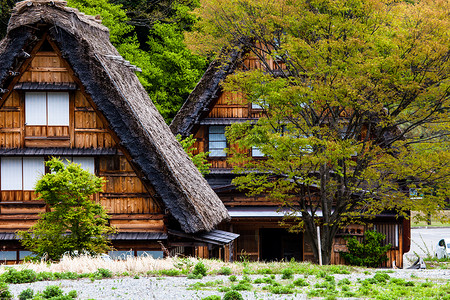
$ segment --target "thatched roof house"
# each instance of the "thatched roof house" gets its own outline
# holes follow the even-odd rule
[[[87,16],[75,9],[66,7],[66,1],[28,0],[17,3],[14,9],[8,27],[7,36],[0,42],[0,88],[1,106],[16,83],[13,74],[20,71],[37,43],[45,34],[58,47],[60,54],[69,64],[80,87],[94,102],[96,111],[103,115],[119,145],[119,149],[128,157],[136,173],[140,175],[142,181],[152,187],[169,212],[179,223],[182,230],[187,233],[192,233],[211,230],[222,221],[229,219],[227,210],[177,142],[140,83],[135,73],[136,69],[123,59],[109,40],[109,31],[99,20],[91,16]]]
[[[242,57],[242,51],[235,50],[229,53],[221,59],[214,60],[210,65],[198,83],[174,118],[170,125],[170,128],[175,135],[179,133],[182,137],[186,137],[194,132],[194,127],[199,125],[200,120],[208,115],[209,112],[215,102],[221,91],[221,82],[225,80],[227,76],[234,72]]]

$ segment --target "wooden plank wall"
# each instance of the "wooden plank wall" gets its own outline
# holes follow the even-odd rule
[[[108,129],[108,125],[103,123],[90,102],[81,91],[70,91],[70,106],[69,126],[25,126],[25,117],[24,92],[13,91],[0,109],[0,148],[45,147],[96,148],[113,148],[117,146]],[[164,211],[160,204],[154,197],[155,191],[147,189],[134,171],[124,155],[96,157],[96,165],[97,175],[105,177],[106,181],[104,192],[95,197],[107,210],[111,217],[111,224],[116,226],[123,231],[164,231]],[[33,191],[0,191],[0,230],[7,230],[12,231],[29,228],[38,218],[38,213],[46,211],[44,202],[36,200],[36,196]],[[55,83],[69,83],[74,82],[66,63],[60,58],[56,52],[41,51],[36,54],[28,68],[21,76],[18,82]]]

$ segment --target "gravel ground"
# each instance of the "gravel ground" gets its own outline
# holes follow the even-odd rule
[[[137,299],[141,300],[154,299],[168,300],[175,299],[201,299],[209,295],[224,295],[217,291],[217,287],[213,287],[208,290],[188,290],[189,285],[199,282],[203,282],[219,280],[223,280],[224,283],[229,282],[228,276],[207,276],[200,280],[188,279],[185,277],[143,277],[136,279],[131,277],[97,280],[93,282],[89,279],[35,282],[36,283],[10,285],[11,292],[17,297],[21,291],[27,288],[32,288],[35,292],[44,290],[47,285],[59,285],[66,293],[72,290],[76,290],[80,299]],[[411,275],[420,279],[424,279],[437,280],[443,283],[450,281],[450,269],[442,270],[435,269],[431,270],[406,270],[402,269],[388,274],[392,277],[411,279]],[[306,294],[286,295],[276,295],[262,291],[258,292],[250,291],[241,292],[245,299],[306,299]],[[354,282],[359,278],[362,279],[373,277],[373,274],[353,273],[348,275],[334,274],[336,281],[346,278]],[[251,275],[252,280],[263,277],[261,275]],[[316,280],[314,276],[309,276],[308,280],[313,283]],[[280,281],[281,275],[277,274],[275,279]],[[239,281],[243,276],[237,276]],[[294,278],[303,277],[301,274]]]

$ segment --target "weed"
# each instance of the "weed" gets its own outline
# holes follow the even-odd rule
[[[192,274],[198,278],[199,277],[201,278],[207,275],[207,269],[203,262],[201,261],[194,266],[194,271],[193,269]]]
[[[135,279],[140,279],[139,275],[135,275],[134,278]]]
[[[28,269],[24,269],[19,271],[14,268],[7,268],[5,273],[4,271],[4,273],[0,275],[0,281],[3,281],[7,283],[19,284],[22,283],[28,283],[35,282],[37,279],[37,274],[35,271]]]
[[[260,274],[272,274],[273,272],[271,269],[267,268],[264,268],[257,270],[257,273]]]
[[[287,268],[282,271],[282,279],[292,279],[293,277],[294,272],[291,268]]]
[[[212,295],[202,298],[202,300],[221,300],[221,297],[217,295]]]
[[[250,291],[253,287],[251,283],[244,281],[240,281],[238,284],[230,286],[232,290],[241,291]]]
[[[223,267],[219,270],[218,274],[225,275],[231,275],[232,273],[231,268],[227,267]]]
[[[34,291],[30,288],[28,288],[24,290],[19,294],[19,297],[18,295],[19,300],[25,300],[32,299],[34,295]]]
[[[63,292],[59,286],[55,285],[51,285],[47,286],[45,290],[44,290],[42,294],[43,294],[44,298],[48,299],[54,297],[62,296],[63,294]]]
[[[244,299],[240,293],[235,290],[231,290],[227,292],[226,292],[222,299],[225,300],[244,300]]]
[[[270,289],[270,291],[274,294],[293,294],[294,292],[293,288],[289,286],[272,286]]]
[[[165,276],[177,276],[181,275],[181,271],[177,269],[169,269],[167,270],[160,270],[158,273],[158,275]]]
[[[307,282],[306,281],[304,278],[299,278],[295,280],[294,279],[293,284],[296,286],[309,286],[309,283]]]
[[[111,278],[113,275],[112,271],[109,270],[104,268],[98,268],[96,272],[94,273],[96,277],[105,278]]]
[[[347,285],[351,284],[350,280],[348,278],[344,278],[342,279],[338,282],[339,287],[340,286],[343,285]]]
[[[231,282],[235,282],[237,279],[237,277],[235,275],[231,275],[230,277],[229,275],[229,279]]]
[[[381,283],[385,283],[386,281],[390,279],[390,277],[387,273],[381,272],[377,272],[374,276],[373,278],[377,281]]]

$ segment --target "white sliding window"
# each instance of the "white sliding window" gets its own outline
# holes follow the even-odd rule
[[[34,190],[36,183],[41,177],[45,172],[45,166],[43,157],[23,157],[23,190]]]
[[[27,92],[25,95],[25,117],[26,125],[47,125],[47,103],[46,92]]]
[[[69,92],[27,92],[25,95],[25,119],[26,125],[35,126],[41,125],[58,126],[69,126]]]
[[[22,190],[22,157],[1,157],[1,190]]]
[[[45,172],[44,157],[1,157],[1,190],[34,190],[35,184]]]
[[[67,156],[66,156],[58,158],[66,165],[72,162],[80,165],[82,169],[87,171],[91,173],[91,174],[95,174],[95,166],[94,157],[79,157],[73,156],[75,157]]]
[[[93,157],[73,157],[73,162],[77,164],[80,164],[82,169],[88,171],[92,174],[95,174],[95,170],[94,159]]]
[[[51,93],[47,93],[47,105],[48,121],[48,125],[57,126],[69,126],[69,93],[65,92],[53,92]]]

